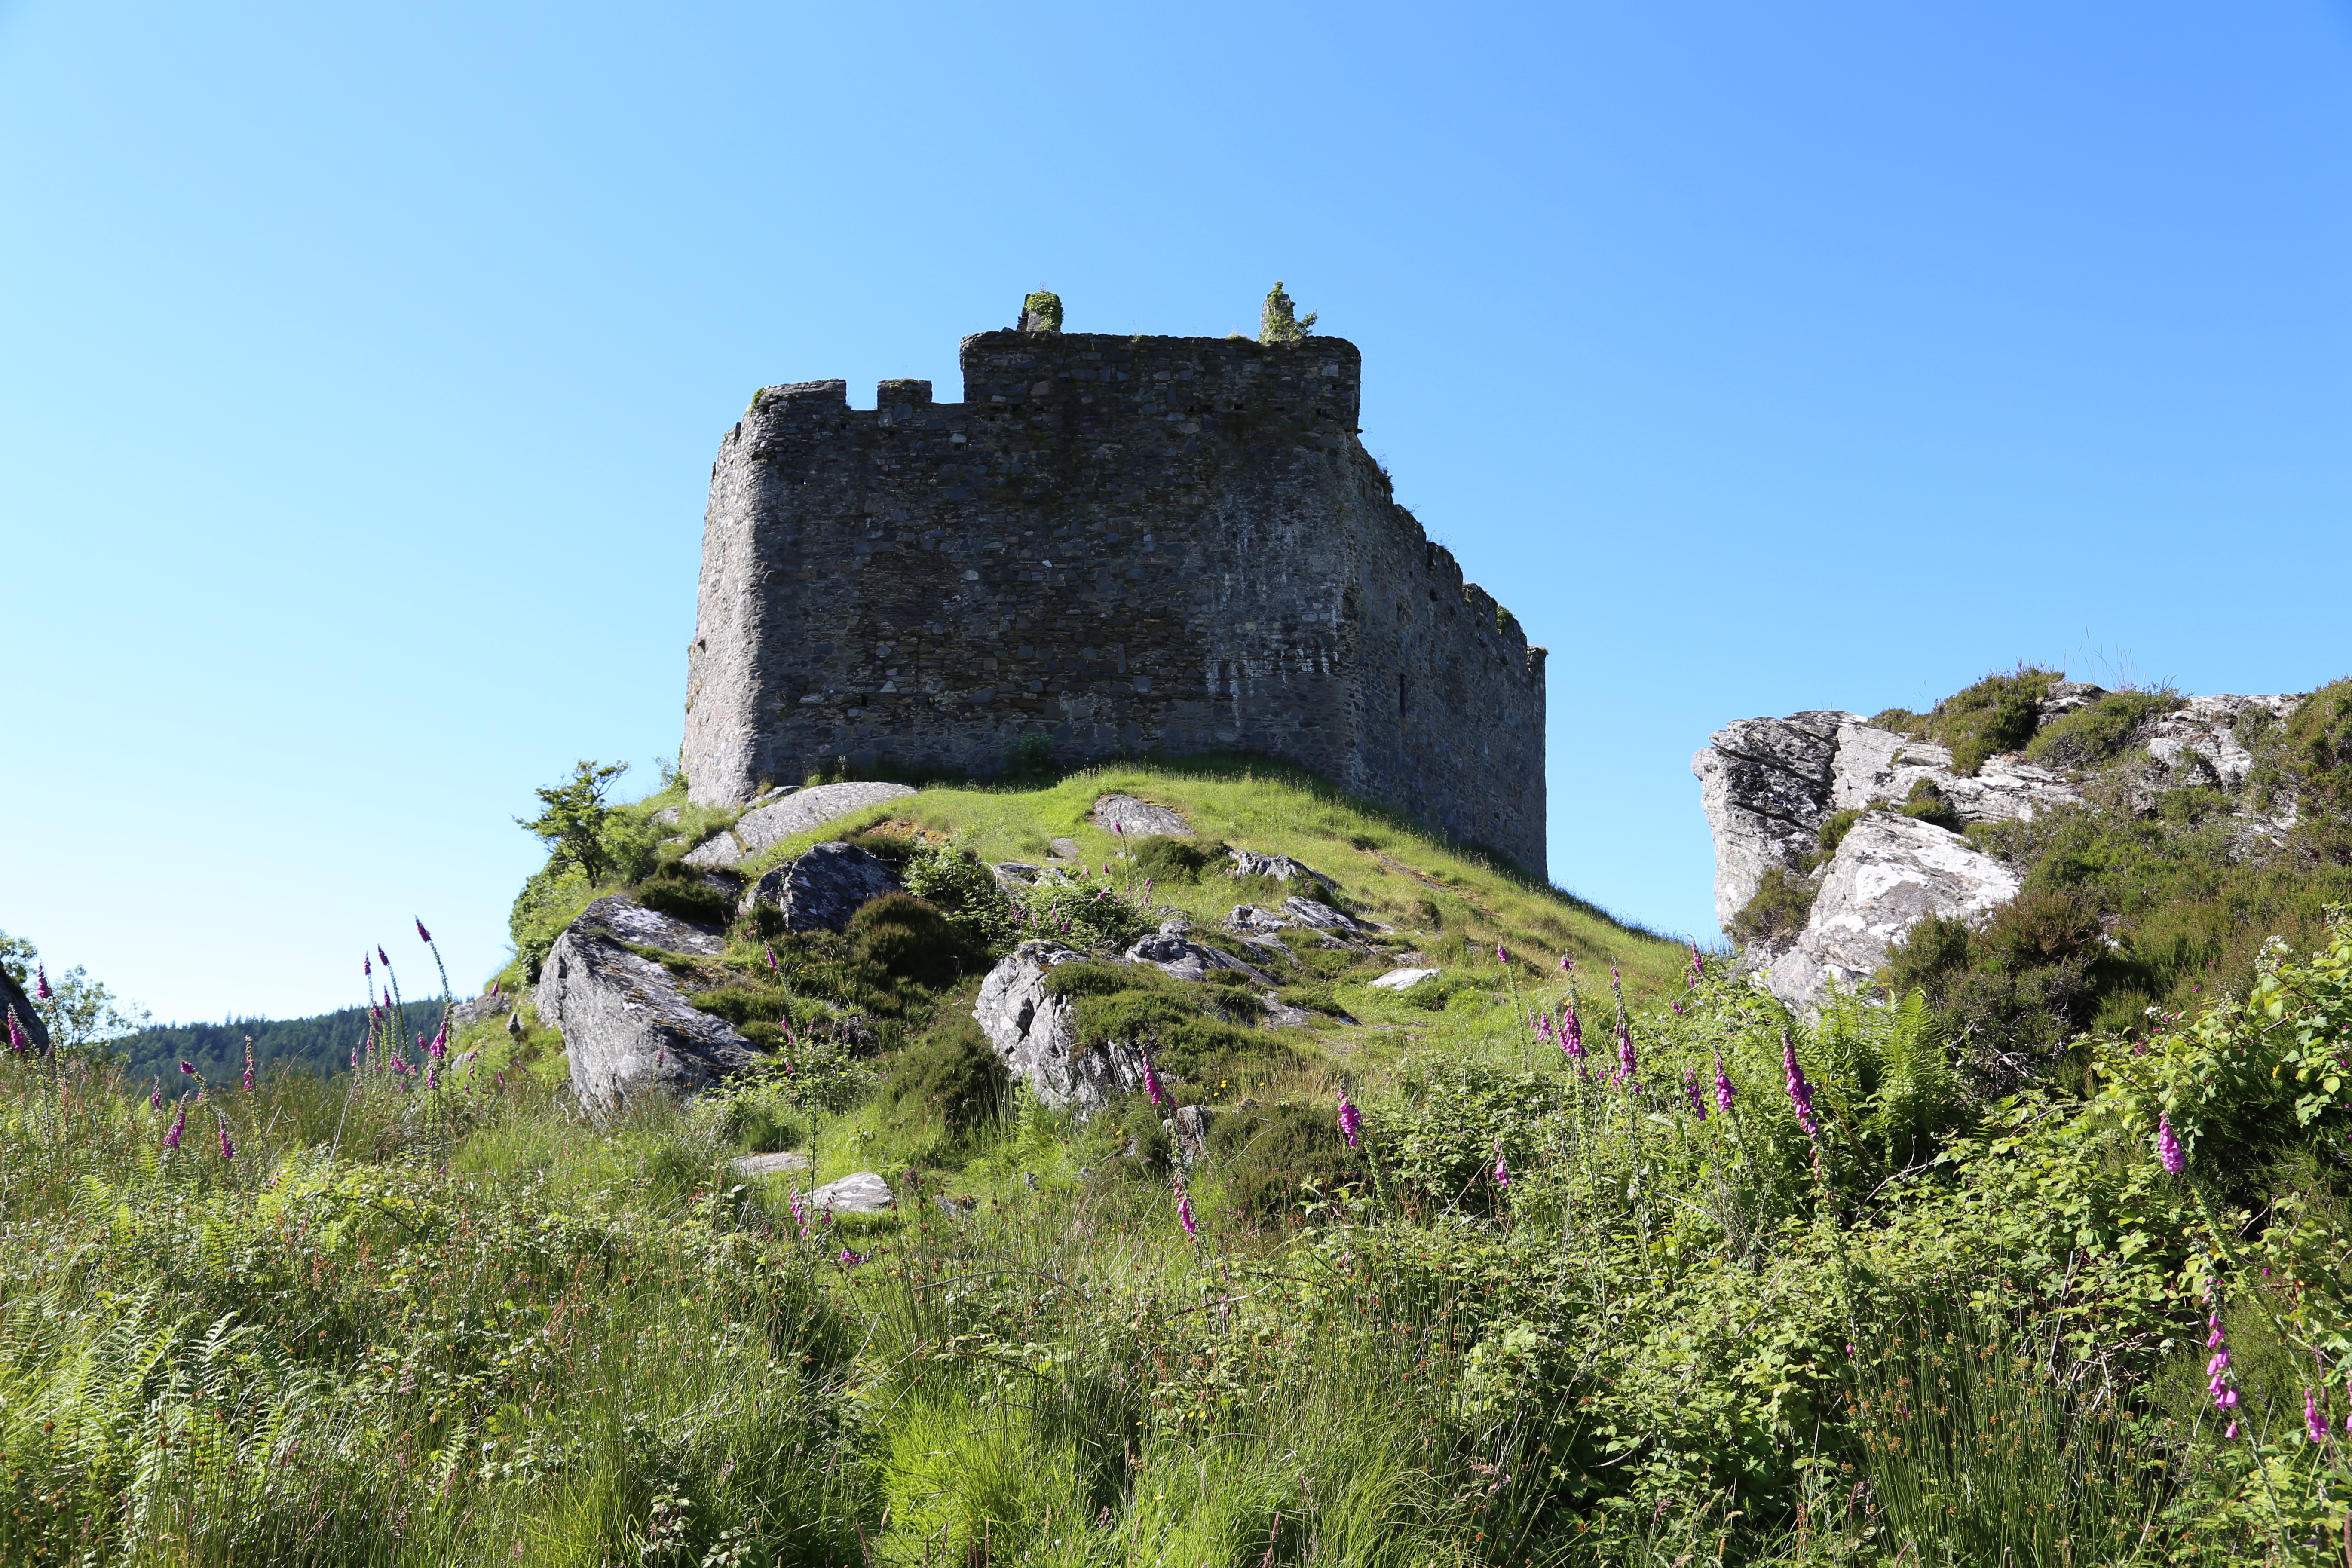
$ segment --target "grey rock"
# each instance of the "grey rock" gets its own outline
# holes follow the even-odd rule
[[[680,808],[674,805],[655,812],[648,819],[651,824],[665,826],[673,826],[677,825],[680,820]]]
[[[1207,1155],[1209,1132],[1215,1115],[1210,1107],[1194,1104],[1177,1108],[1171,1117],[1162,1121],[1162,1128],[1170,1136],[1180,1163],[1188,1169]]]
[[[1269,990],[1260,999],[1265,1014],[1264,1021],[1268,1026],[1295,1026],[1312,1023],[1317,1016],[1314,1012],[1284,1003],[1275,992]]]
[[[502,994],[486,994],[457,1004],[451,1012],[451,1026],[454,1034],[472,1025],[507,1015],[512,1008],[514,999]]]
[[[1098,798],[1092,816],[1097,826],[1108,831],[1116,831],[1125,837],[1161,836],[1192,837],[1192,830],[1181,816],[1171,809],[1145,802],[1131,796],[1113,794]]]
[[[809,1196],[810,1205],[818,1212],[861,1214],[884,1212],[895,1205],[896,1196],[878,1173],[858,1172],[816,1188]]]
[[[812,1163],[807,1155],[791,1152],[783,1152],[742,1156],[730,1161],[730,1168],[736,1175],[748,1179],[758,1179],[809,1169]]]
[[[788,838],[843,816],[918,793],[905,784],[877,782],[849,782],[801,788],[772,803],[747,809],[736,821],[731,831],[748,853],[755,855]]]
[[[1049,1108],[1075,1107],[1084,1112],[1100,1109],[1115,1097],[1142,1088],[1143,1067],[1140,1050],[1119,1042],[1081,1049],[1071,1003],[1050,993],[1045,983],[1055,966],[1089,959],[1087,953],[1051,941],[1024,942],[983,979],[973,1016],[1011,1074]]]
[[[1314,881],[1328,890],[1337,891],[1337,883],[1331,879],[1288,856],[1262,854],[1255,851],[1236,848],[1228,851],[1235,863],[1230,874],[1236,877],[1260,876],[1286,883],[1297,879]]]
[[[745,858],[746,850],[730,831],[722,829],[681,857],[682,863],[700,870],[730,869]]]
[[[1049,847],[1055,856],[1066,859],[1079,858],[1082,849],[1074,839],[1066,837],[1056,837],[1049,840]]]
[[[1266,935],[1287,928],[1289,921],[1276,912],[1253,904],[1237,905],[1226,917],[1224,923],[1229,930]]]
[[[2026,762],[2021,755],[2007,752],[1986,760],[1976,775],[1964,777],[1953,773],[1948,748],[1862,723],[1840,727],[1830,810],[1865,808],[1874,804],[1903,805],[1919,781],[1932,782],[1964,821],[2029,820],[2050,807],[2080,803],[2080,792],[2059,773]]]
[[[1164,918],[1157,928],[1160,934],[1179,937],[1188,936],[1194,928],[1194,922],[1186,915],[1181,913]]]
[[[1761,979],[1773,993],[1792,1006],[1811,1007],[1833,985],[1849,988],[1864,981],[1883,964],[1893,943],[1926,915],[1976,920],[2015,897],[2021,883],[2014,873],[1957,835],[1925,822],[1885,811],[1864,816],[1845,835],[1829,866],[1808,922],[1793,945],[1762,971]]]
[[[874,899],[903,889],[897,872],[879,858],[855,846],[836,841],[821,843],[761,876],[742,897],[743,911],[763,904],[782,910],[786,930],[796,932],[822,930],[843,932],[858,909]]]
[[[1272,978],[1240,960],[1184,936],[1161,932],[1140,938],[1124,954],[1130,961],[1150,963],[1176,979],[1200,983],[1212,971],[1225,970],[1244,973],[1262,985],[1272,985]]]
[[[1322,931],[1355,935],[1370,934],[1372,928],[1328,904],[1294,895],[1286,899],[1282,912],[1290,921]]]
[[[2219,695],[2189,699],[2180,708],[2158,719],[2150,727],[2145,749],[2168,772],[2167,783],[2176,786],[2207,784],[2235,793],[2242,786],[2253,764],[2253,756],[2236,731],[2242,721],[2251,714],[2281,721],[2290,718],[2302,700],[2298,697]]]
[[[803,786],[789,784],[771,787],[758,794],[744,803],[744,809],[749,810],[768,805],[797,793]]]
[[[1043,873],[1043,868],[1032,864],[1017,862],[996,863],[992,868],[1000,883],[1012,888],[1027,888],[1033,886]]]
[[[543,965],[536,996],[540,1016],[563,1037],[572,1093],[592,1112],[608,1112],[636,1093],[652,1089],[689,1095],[761,1059],[753,1047],[723,1019],[693,1009],[673,976],[660,964],[630,951],[623,942],[687,953],[716,953],[722,945],[717,934],[613,896],[590,905],[555,942]]]
[[[1387,973],[1369,982],[1371,987],[1397,991],[1402,991],[1444,973],[1438,968],[1400,968]]]
[[[1792,864],[1813,848],[1819,826],[1833,809],[1834,765],[1842,726],[1861,724],[1860,715],[1819,710],[1778,719],[1745,719],[1719,729],[1693,758],[1692,770],[1701,783],[1703,808],[1714,834],[1717,859],[1715,891],[1717,919],[1725,926],[1752,899],[1768,868]]]
[[[31,997],[4,971],[0,971],[0,1021],[13,1013],[21,1030],[36,1050],[47,1050],[51,1039],[45,1022],[34,1006]],[[0,1022],[0,1043],[7,1039],[4,1022]]]

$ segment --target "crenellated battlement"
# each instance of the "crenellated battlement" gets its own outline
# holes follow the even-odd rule
[[[1021,734],[1044,731],[1066,763],[1124,754],[1250,751],[1285,757],[1460,838],[1494,846],[1533,869],[1543,866],[1543,657],[1403,508],[1358,439],[1361,354],[1339,338],[1268,346],[1244,339],[991,331],[961,341],[962,401],[938,404],[928,381],[884,380],[872,410],[853,409],[839,379],[763,387],[724,441],[713,471],[697,639],[690,654],[685,766],[696,801],[728,804],[846,755],[858,767],[992,773]]]

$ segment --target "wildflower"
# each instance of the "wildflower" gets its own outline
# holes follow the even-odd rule
[[[1629,1022],[1621,1016],[1618,1025],[1618,1065],[1612,1076],[1611,1084],[1623,1083],[1631,1087],[1639,1088],[1636,1079],[1637,1062]]]
[[[768,966],[772,973],[780,973],[780,966],[772,950],[772,944],[763,944],[763,950]]]
[[[2216,1409],[2226,1412],[2234,1410],[2240,1403],[2240,1395],[2231,1373],[2231,1359],[2223,1333],[2221,1301],[2210,1282],[2206,1290],[2210,1303],[2208,1348],[2214,1352],[2207,1367],[2209,1394]],[[2235,1436],[2236,1423],[2233,1416],[2228,1436]]]
[[[225,1118],[216,1111],[216,1118],[221,1156],[225,1162],[233,1162],[236,1156],[236,1149],[231,1140]]]
[[[1686,1096],[1697,1120],[1702,1122],[1706,1119],[1707,1111],[1706,1101],[1693,1069],[1684,1068],[1683,1079]]]
[[[2164,1168],[2170,1174],[2179,1174],[2185,1167],[2185,1155],[2182,1147],[2169,1124],[2168,1115],[2160,1113],[2157,1139],[2158,1151]]]
[[[250,1094],[255,1086],[255,1067],[251,1037],[246,1037],[244,1042],[244,1066],[242,1079],[242,1088]]]
[[[1706,969],[1704,957],[1695,940],[1689,942],[1691,953],[1689,971],[1690,983],[1695,985],[1705,978]]]
[[[186,1107],[184,1101],[178,1108],[175,1121],[165,1135],[164,1147],[167,1152],[176,1151],[180,1144],[186,1119]]]
[[[29,1047],[29,1038],[22,1028],[16,1010],[11,1005],[7,1010],[5,1021],[9,1048],[21,1052]]]
[[[45,966],[37,963],[35,995],[36,999],[45,1002],[54,1000],[54,993],[46,978]]]
[[[1343,1087],[1339,1092],[1338,1120],[1344,1143],[1350,1148],[1358,1147],[1360,1140],[1361,1115]]]
[[[656,1065],[658,1071],[666,1068],[666,1048],[657,1049]]]
[[[1142,1060],[1144,1083],[1150,1104],[1156,1108],[1165,1104],[1165,1098],[1159,1079],[1148,1056],[1144,1055]]]
[[[2306,1429],[2311,1441],[2315,1444],[2325,1443],[2327,1436],[2327,1424],[2315,1392],[2307,1388],[2305,1397],[2305,1413]]]
[[[425,1073],[425,1087],[428,1091],[438,1089],[437,1071],[437,1065],[428,1064]]]
[[[809,1233],[806,1219],[806,1209],[800,1191],[796,1184],[788,1187],[788,1207],[803,1239]]]
[[[1496,953],[1498,963],[1507,966],[1509,962],[1507,953],[1503,944],[1498,942],[1496,950]]]
[[[429,931],[423,924],[420,919],[413,917],[420,940],[429,944],[433,940]]]
[[[363,952],[363,977],[368,978],[371,982],[367,988],[373,994],[372,977],[373,963],[373,956]]]
[[[194,1066],[190,1060],[181,1059],[178,1064],[179,1069],[184,1075],[194,1076],[197,1072]]]
[[[1787,1077],[1787,1089],[1797,1121],[1809,1138],[1818,1140],[1820,1133],[1810,1084],[1805,1079],[1788,1035],[1783,1030],[1784,1062]]]
[[[1730,1114],[1735,1096],[1734,1087],[1727,1075],[1719,1047],[1715,1051],[1715,1094],[1717,1106],[1727,1115]]]
[[[163,1109],[163,1100],[160,1087],[160,1079],[156,1079],[151,1093],[150,1101],[152,1109],[159,1111]]]
[[[1188,1237],[1196,1237],[1197,1226],[1189,1200],[1189,1194],[1180,1182],[1176,1186],[1178,1204],[1178,1215],[1181,1226]]]
[[[1493,1178],[1498,1187],[1507,1188],[1510,1184],[1510,1176],[1501,1143],[1498,1137],[1495,1142],[1496,1160],[1492,1173]]]
[[[446,1053],[447,1023],[446,1017],[427,1048],[428,1055],[436,1060],[444,1058]]]
[[[854,1268],[868,1260],[871,1255],[858,1253],[845,1247],[836,1257],[837,1263],[845,1268]]]
[[[1564,973],[1568,973],[1572,969],[1573,962],[1570,956],[1563,954],[1559,961],[1559,971]]]
[[[379,962],[389,971],[392,967],[389,958],[381,946],[376,949],[376,955]]]

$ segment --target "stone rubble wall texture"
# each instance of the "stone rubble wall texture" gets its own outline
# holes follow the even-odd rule
[[[1128,755],[1255,752],[1286,760],[1462,841],[1491,847],[1540,875],[1545,865],[1544,655],[1392,498],[1389,480],[1358,439],[1360,353],[1343,339],[1269,347],[1245,340],[996,331],[962,342],[963,402],[935,405],[928,382],[883,382],[875,411],[852,410],[840,380],[766,387],[723,442],[713,471],[681,757],[695,802],[731,805],[845,756],[858,770],[995,773],[1017,736],[1046,732],[1063,766]]]

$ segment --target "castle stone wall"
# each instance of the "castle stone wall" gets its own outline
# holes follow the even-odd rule
[[[1252,751],[1281,757],[1457,838],[1493,847],[1539,874],[1545,866],[1544,656],[1422,531],[1357,439],[1360,354],[1342,339],[1268,347],[1244,340],[994,332],[963,341],[964,401],[938,405],[927,382],[883,382],[876,411],[851,410],[839,380],[765,388],[722,444],[713,473],[681,759],[696,802],[729,805],[846,755],[855,766],[993,773],[1020,734],[1045,731],[1062,764],[1128,755]]]

